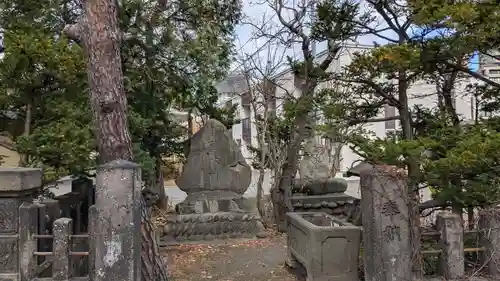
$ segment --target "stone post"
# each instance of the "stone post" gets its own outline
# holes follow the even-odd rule
[[[479,212],[480,245],[485,248],[483,253],[482,260],[486,265],[486,273],[494,279],[500,278],[500,210],[499,206],[494,208],[490,208],[484,209]]]
[[[412,280],[412,251],[410,239],[410,227],[406,178],[404,171],[388,166],[375,166],[360,173],[361,195],[361,203],[363,234],[365,280],[370,281],[405,280]]]
[[[27,242],[29,246],[29,231],[34,230],[29,225],[20,232],[20,207],[23,202],[31,203],[33,199],[34,194],[40,189],[42,181],[42,173],[41,169],[18,168],[0,168],[0,276],[0,280],[23,280],[27,276],[28,272],[21,273],[19,258],[25,255],[19,253],[20,242],[22,243]],[[27,210],[23,209],[22,214],[28,215],[33,213],[32,209]],[[19,241],[20,238],[25,241]],[[28,219],[25,215],[23,218]],[[30,258],[27,262],[31,262]]]
[[[439,269],[441,276],[448,280],[460,278],[464,275],[464,243],[462,222],[460,216],[447,212],[440,212],[437,217],[437,226],[440,236],[439,244],[442,251],[439,263]]]
[[[91,243],[95,250],[92,256],[94,260],[94,267],[91,273],[94,281],[105,281],[109,280],[120,281],[140,281],[136,279],[140,274],[140,254],[141,250],[140,243],[141,238],[140,219],[140,169],[138,165],[127,161],[115,160],[98,168],[96,182],[96,196],[95,207],[97,214],[97,219],[90,234],[90,239],[95,239]]]
[[[37,251],[37,239],[33,236],[38,233],[38,207],[34,204],[24,202],[19,209],[19,234],[18,238],[19,240],[19,263],[20,281],[30,281],[35,275],[33,270],[37,264],[37,258],[33,254],[33,252]]]
[[[52,269],[53,273],[52,277],[54,281],[66,281],[72,279],[71,252],[71,236],[73,225],[72,219],[68,218],[59,218],[54,222],[53,229],[53,237],[54,235],[53,244],[53,262]]]

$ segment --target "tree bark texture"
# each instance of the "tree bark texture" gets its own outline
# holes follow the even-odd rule
[[[99,160],[104,163],[116,159],[132,159],[132,152],[131,139],[126,118],[127,102],[123,84],[123,76],[120,51],[121,35],[118,24],[118,8],[116,0],[90,0],[85,2],[85,19],[83,41],[87,57],[87,68],[90,90],[90,99],[95,125],[95,131],[98,142]]]
[[[23,136],[28,137],[31,133],[32,116],[33,110],[34,99],[30,96],[26,105],[25,116],[25,120],[24,127]],[[25,167],[28,165],[29,159],[29,155],[25,153],[25,154],[20,155],[20,159],[19,164],[20,167]]]
[[[121,36],[118,23],[118,5],[116,0],[87,0],[85,4],[85,16],[83,24],[81,37],[87,57],[87,68],[90,90],[90,99],[95,127],[95,131],[98,142],[99,162],[103,163],[120,159],[132,161],[133,157],[131,141],[127,119],[127,101],[123,83],[123,76],[120,52]],[[141,270],[143,281],[167,281],[166,266],[159,254],[159,249],[152,233],[152,225],[150,221],[150,213],[143,197],[141,200],[141,233],[142,237]]]

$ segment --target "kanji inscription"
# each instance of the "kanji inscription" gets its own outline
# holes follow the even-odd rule
[[[399,241],[401,241],[401,235],[400,228],[399,226],[391,225],[390,226],[386,226],[383,231],[384,236],[384,240],[385,238],[387,242],[395,241],[396,239]]]
[[[386,201],[382,206],[381,210],[382,214],[384,214],[388,216],[393,216],[399,214],[400,212],[399,208],[396,202],[392,201]]]

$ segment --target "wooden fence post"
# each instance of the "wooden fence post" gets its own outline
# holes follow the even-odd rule
[[[437,226],[440,236],[439,245],[442,251],[439,261],[439,270],[442,276],[447,280],[459,278],[464,275],[464,243],[462,222],[460,216],[447,212],[442,212],[437,215]]]
[[[59,218],[54,222],[53,229],[53,266],[52,264],[53,275],[52,277],[54,281],[66,281],[72,278],[71,255],[71,241],[72,225],[73,221],[69,218]]]

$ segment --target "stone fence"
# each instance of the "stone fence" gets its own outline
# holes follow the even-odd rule
[[[480,271],[488,276],[498,278],[500,274],[498,261],[500,261],[500,228],[500,210],[496,209],[490,209],[480,211],[480,221],[479,228],[475,230],[464,230],[463,226],[463,222],[460,216],[447,211],[442,212],[437,214],[436,225],[437,231],[426,231],[421,233],[423,250],[422,251],[424,257],[437,256],[437,273],[446,280],[464,278],[467,260],[466,253],[474,253],[477,257],[477,265],[475,270]],[[429,249],[426,245],[434,245]],[[467,240],[472,243],[466,243]]]
[[[140,199],[141,193],[140,170],[137,165],[124,161],[114,161],[100,167],[97,171],[95,191],[96,191],[95,204],[86,211],[88,233],[81,233],[81,222],[78,215],[75,221],[71,218],[60,216],[68,214],[62,210],[68,206],[54,204],[54,200],[40,201],[34,200],[42,191],[42,173],[41,169],[17,168],[0,168],[0,281],[32,281],[39,280],[48,281],[79,280],[112,281],[137,281],[140,276]]]

